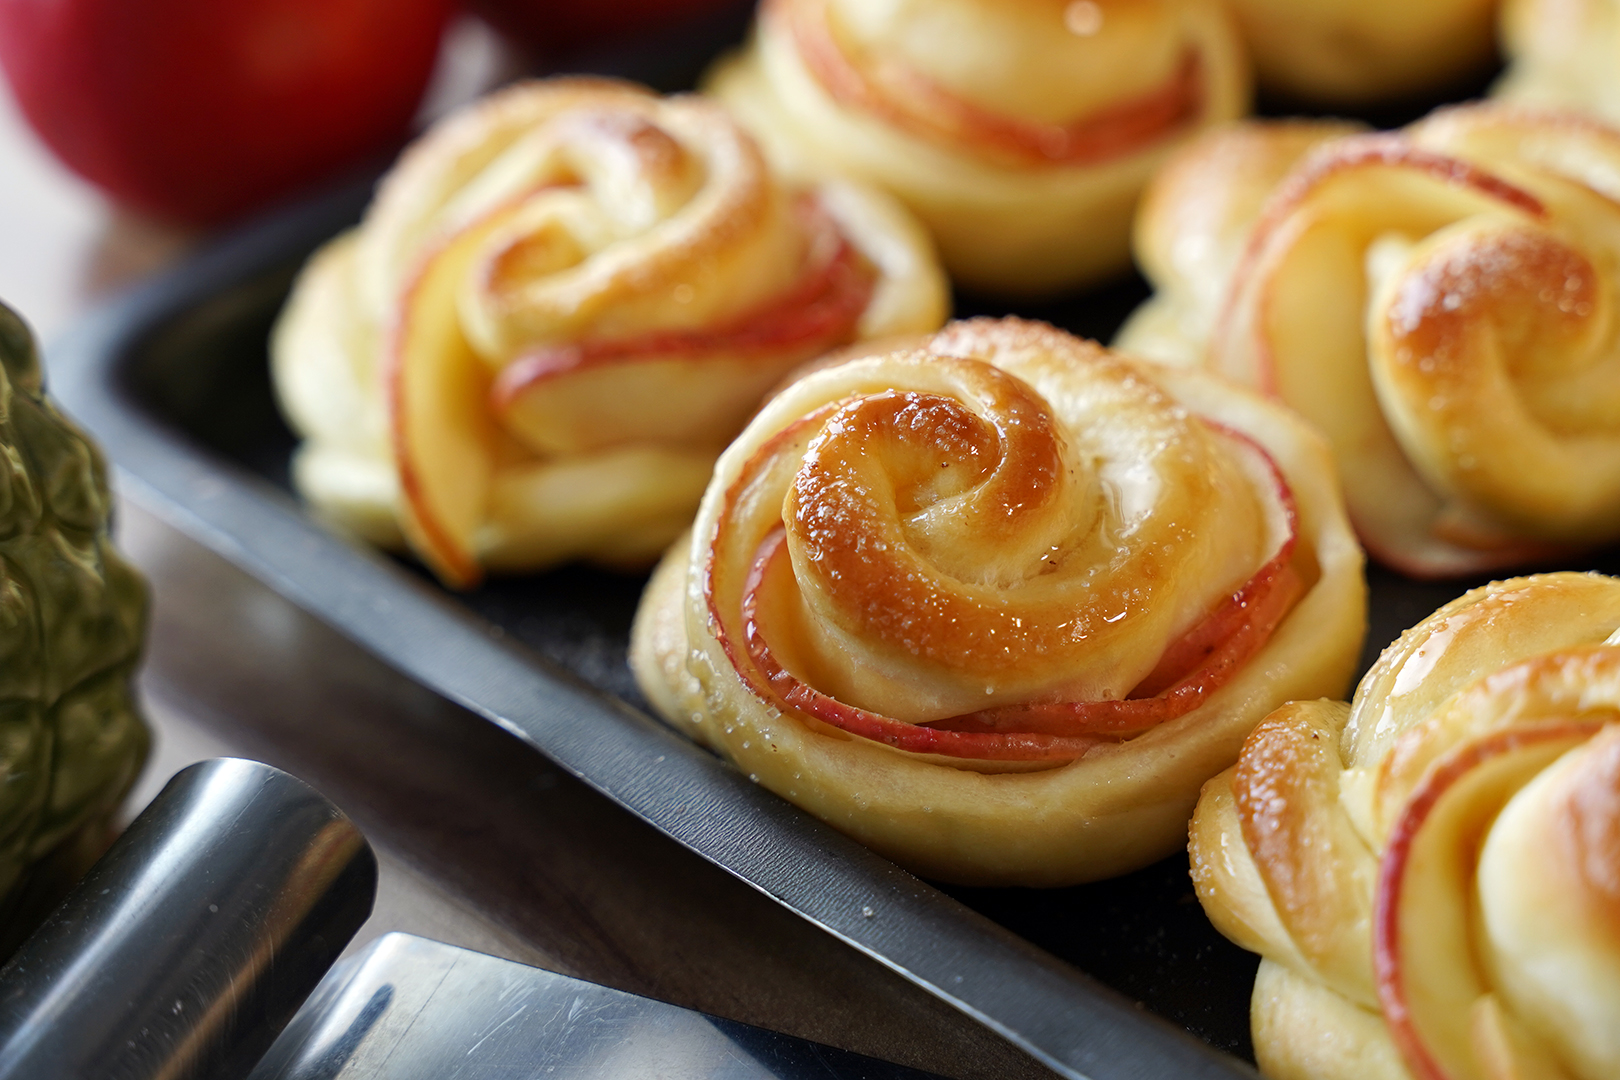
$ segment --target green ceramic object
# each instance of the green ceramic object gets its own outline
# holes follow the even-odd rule
[[[143,579],[116,553],[107,531],[111,500],[101,453],[45,398],[37,353],[29,329],[14,312],[0,304],[0,924],[20,919],[16,910],[32,870],[68,847],[86,848],[85,831],[102,831],[143,765],[151,737],[136,707],[131,679],[142,647],[148,595]]]

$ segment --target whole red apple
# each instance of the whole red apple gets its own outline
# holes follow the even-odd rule
[[[392,145],[405,134],[434,65],[451,0],[0,0],[0,60],[23,112],[40,136],[69,167],[125,203],[161,218],[195,224],[221,222]]]

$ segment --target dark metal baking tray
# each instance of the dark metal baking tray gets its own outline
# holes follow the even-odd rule
[[[47,353],[52,389],[114,461],[121,485],[190,534],[426,685],[518,735],[616,801],[693,850],[987,1024],[1059,1072],[1103,1080],[1158,1076],[1229,1077],[1248,1075],[1248,995],[1256,960],[1215,933],[1194,899],[1183,855],[1114,881],[1058,890],[936,888],[921,882],[792,807],[647,717],[624,658],[629,625],[644,579],[576,567],[525,578],[498,579],[471,594],[447,594],[416,566],[350,544],[314,523],[290,493],[286,466],[295,441],[275,410],[265,354],[266,334],[294,273],[312,247],[356,218],[370,191],[358,182],[236,234],[156,281],[88,317]],[[1372,625],[1363,665],[1400,632],[1461,591],[1466,583],[1415,583],[1374,568]],[[1103,337],[1143,292],[1140,282],[1127,282],[1075,303],[1021,311]],[[996,310],[965,297],[958,311]]]
[[[265,354],[266,333],[296,269],[313,246],[356,217],[370,190],[363,182],[284,212],[218,245],[85,320],[47,353],[51,385],[68,411],[100,440],[126,490],[204,543],[419,681],[516,734],[656,828],[988,1025],[1063,1075],[1100,1079],[1253,1076],[1246,1065],[1180,1029],[1187,1026],[1226,1049],[1244,1053],[1250,959],[1214,934],[1193,900],[1183,858],[1101,886],[1053,891],[962,889],[954,897],[913,877],[773,795],[645,715],[625,662],[628,627],[643,579],[580,568],[494,582],[469,594],[447,594],[413,564],[378,554],[331,534],[307,515],[287,488],[287,462],[294,441],[274,409]]]
[[[126,489],[188,533],[424,684],[512,732],[672,838],[987,1025],[1063,1075],[1096,1079],[1253,1077],[1247,1007],[1256,959],[1217,935],[1197,906],[1182,855],[1114,881],[1058,890],[939,888],[920,881],[789,805],[649,718],[624,660],[629,625],[644,579],[575,567],[525,578],[498,579],[470,594],[447,594],[416,566],[348,543],[314,523],[290,493],[287,462],[295,441],[275,411],[265,354],[267,331],[298,266],[314,246],[357,218],[371,187],[359,181],[261,220],[87,319],[47,353],[53,388],[71,413],[101,441]],[[1400,632],[1465,587],[1410,582],[1374,569],[1372,625],[1363,665]],[[690,81],[710,41],[739,32],[736,14],[687,41],[670,41],[642,56],[587,65],[674,88]],[[1015,310],[1104,340],[1147,291],[1136,278],[1072,300]],[[1010,313],[1005,305],[958,296],[957,315]]]

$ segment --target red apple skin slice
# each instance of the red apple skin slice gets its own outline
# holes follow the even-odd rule
[[[854,339],[859,321],[871,299],[876,276],[844,238],[833,232],[828,254],[815,262],[789,291],[727,326],[704,330],[655,332],[628,339],[583,342],[538,350],[515,360],[501,371],[490,390],[490,408],[501,424],[531,447],[546,453],[575,453],[638,441],[724,446],[786,369]]]
[[[757,556],[744,592],[743,633],[749,664],[737,668],[745,681],[764,700],[775,698],[787,706],[850,733],[907,751],[978,760],[1015,761],[1073,760],[1101,742],[1136,734],[1193,710],[1262,646],[1300,593],[1299,579],[1290,567],[1262,574],[1232,598],[1252,594],[1260,597],[1247,613],[1254,617],[1209,656],[1209,662],[1158,696],[1112,701],[1062,703],[1047,707],[1014,707],[947,719],[930,725],[916,725],[840,702],[795,678],[775,659],[758,612],[757,595],[766,577],[784,564],[785,533],[777,530],[768,537]]]
[[[1374,909],[1374,966],[1380,1005],[1393,1040],[1417,1080],[1458,1080],[1475,1074],[1470,1026],[1472,1005],[1487,989],[1475,969],[1468,927],[1467,885],[1454,881],[1462,868],[1446,852],[1474,848],[1484,827],[1518,787],[1567,750],[1588,739],[1604,726],[1602,721],[1551,721],[1500,730],[1457,748],[1434,765],[1409,798],[1393,828],[1382,858]],[[1456,909],[1414,921],[1411,904],[1430,903],[1436,891],[1453,900]],[[1407,893],[1415,881],[1430,888],[1415,899]]]
[[[768,2],[763,17],[785,20],[803,62],[832,100],[874,116],[895,127],[931,141],[944,142],[1011,161],[1023,167],[1100,165],[1146,150],[1196,122],[1205,110],[1205,79],[1200,55],[1190,48],[1164,83],[1140,96],[1066,124],[1042,124],[994,112],[959,97],[916,69],[887,62],[876,79],[848,58],[828,23],[824,3]]]
[[[820,421],[835,412],[840,403],[834,401],[789,424],[768,439],[744,468],[741,478],[726,493],[724,507],[704,561],[702,584],[715,635],[730,665],[757,694],[761,692],[747,679],[751,664],[741,642],[722,613],[734,599],[739,606],[758,562],[749,565],[743,582],[732,582],[732,570],[720,559],[730,524],[749,508],[742,505],[764,488],[785,487],[798,456],[788,452],[795,442],[806,446]],[[772,472],[785,472],[780,485],[769,485]],[[752,542],[756,549],[770,536],[774,526]]]
[[[529,449],[544,456],[566,456],[593,453],[629,445],[656,445],[719,449],[740,429],[771,388],[781,380],[781,370],[761,357],[717,352],[653,352],[663,343],[647,342],[647,352],[609,357],[586,348],[564,347],[529,355],[496,377],[489,403],[501,426]],[[787,357],[788,366],[804,357]]]
[[[744,591],[742,618],[746,661],[736,668],[746,684],[763,700],[779,702],[849,733],[909,752],[990,761],[1064,761],[1076,759],[1101,740],[1091,735],[1059,735],[1031,732],[959,732],[912,724],[843,703],[815,690],[790,674],[777,661],[766,640],[757,605],[760,588],[767,576],[785,566],[786,535],[780,528],[768,535],[754,561]]]
[[[1078,759],[1098,743],[1136,734],[1195,709],[1263,647],[1304,589],[1290,562],[1297,542],[1297,513],[1292,492],[1269,454],[1243,434],[1213,423],[1215,428],[1245,443],[1264,458],[1283,510],[1286,532],[1277,552],[1248,582],[1170,646],[1149,679],[1166,684],[1155,694],[1121,700],[1014,706],[955,717],[928,725],[912,724],[840,702],[795,678],[777,659],[768,642],[757,599],[768,575],[781,572],[787,539],[782,525],[771,528],[759,543],[740,591],[741,641],[735,639],[730,618],[721,609],[720,597],[731,592],[717,587],[716,562],[720,537],[711,545],[706,574],[706,589],[716,637],[740,678],[760,700],[786,706],[849,733],[909,752],[983,761],[1058,762]],[[787,426],[759,449],[727,497],[755,486],[758,478],[781,465],[782,452],[791,442],[805,440],[819,420],[838,407],[835,402]]]
[[[386,356],[385,378],[392,438],[401,487],[401,524],[412,547],[448,588],[465,589],[475,586],[482,576],[475,545],[476,532],[482,522],[493,470],[495,433],[486,408],[489,378],[484,365],[461,333],[455,294],[492,222],[488,220],[466,229],[427,257],[404,292]]]
[[[1254,439],[1233,428],[1206,419],[1206,425],[1245,446],[1262,460],[1282,512],[1284,536],[1274,555],[1249,580],[1166,648],[1156,666],[1121,703],[1058,703],[1015,706],[986,710],[939,724],[957,730],[997,730],[1014,723],[1029,729],[1031,725],[1054,724],[1058,731],[1088,713],[1101,720],[1103,711],[1114,713],[1110,723],[1117,733],[1135,733],[1197,707],[1261,648],[1304,591],[1304,583],[1291,565],[1298,538],[1298,509],[1293,493],[1274,460]]]

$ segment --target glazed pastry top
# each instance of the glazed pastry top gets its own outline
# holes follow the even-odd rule
[[[357,255],[361,300],[380,321],[421,268],[422,251],[477,230],[479,244],[457,304],[470,343],[485,362],[500,365],[522,350],[585,338],[617,339],[652,331],[683,331],[730,321],[789,288],[803,269],[810,237],[795,219],[791,197],[773,179],[746,137],[715,110],[694,99],[665,100],[615,84],[579,80],[493,97],[415,146],[390,173],[368,217]]]
[[[1198,785],[1232,760],[1251,723],[1280,702],[1345,686],[1364,630],[1364,583],[1323,445],[1295,417],[1217,377],[1125,358],[1039,323],[983,319],[954,324],[934,336],[852,348],[782,389],[721,458],[688,544],[672,549],[645,592],[632,641],[632,665],[648,697],[670,722],[718,749],[762,783],[908,866],[950,880],[1034,884],[1075,883],[1134,869],[1180,846]]]
[[[1171,713],[1166,704],[1122,706],[1150,680],[1174,645],[1237,593],[1253,604],[1253,652],[1287,611],[1302,587],[1292,561],[1297,526],[1292,493],[1264,452],[1242,434],[1187,414],[1127,363],[1035,326],[966,324],[938,336],[923,350],[854,361],[788,392],[771,408],[804,414],[757,450],[736,480],[715,532],[709,603],[722,630],[771,649],[774,662],[829,699],[911,725],[934,724],[936,730],[1050,730],[1053,735],[1125,735]],[[1158,674],[1156,693],[1195,673],[1195,665]],[[751,632],[734,620],[751,603]],[[1113,703],[1068,708],[1062,702]]]
[[[1211,139],[1166,173],[1145,203],[1138,236],[1144,265],[1164,288],[1121,334],[1120,346],[1186,362],[1204,362],[1278,396],[1322,428],[1336,448],[1353,519],[1373,553],[1408,572],[1431,575],[1474,573],[1614,536],[1620,529],[1615,393],[1620,355],[1613,316],[1620,224],[1613,200],[1620,133],[1581,118],[1496,106],[1447,109],[1400,133],[1335,137],[1343,130],[1296,125],[1254,126]],[[1268,196],[1255,197],[1280,173]]]

